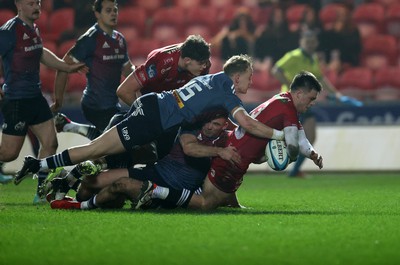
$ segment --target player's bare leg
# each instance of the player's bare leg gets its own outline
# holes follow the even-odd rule
[[[103,189],[97,194],[96,198],[96,202],[97,206],[102,207],[115,200],[121,197],[122,195],[132,202],[136,201],[138,196],[140,193],[142,185],[142,181],[135,180],[128,177],[123,177],[115,181],[110,185]]]
[[[99,174],[95,176],[85,176],[81,183],[75,198],[79,201],[87,200],[102,189],[110,185],[122,177],[128,177],[129,175],[128,171],[125,167],[120,169],[114,169],[103,171]]]

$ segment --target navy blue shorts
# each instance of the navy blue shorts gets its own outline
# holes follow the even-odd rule
[[[134,102],[129,111],[129,115],[116,126],[121,141],[127,151],[133,150],[137,147],[148,143],[152,141],[162,134],[164,131],[161,124],[159,108],[158,102],[156,94],[149,94],[140,98]]]
[[[13,100],[3,100],[1,109],[2,111],[4,122],[2,127],[4,135],[5,134],[17,136],[26,136],[29,126],[39,124],[47,121],[53,118],[49,105],[45,98],[41,95],[34,98]]]
[[[170,187],[162,178],[159,174],[154,165],[149,165],[149,166],[133,168],[135,167],[132,167],[128,168],[129,176],[131,178],[136,179],[141,181],[145,181],[148,180],[153,182],[160,186],[166,187]]]

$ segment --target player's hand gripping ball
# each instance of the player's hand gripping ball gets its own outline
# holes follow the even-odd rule
[[[273,170],[277,171],[281,171],[285,169],[288,165],[290,162],[287,151],[285,141],[277,140],[271,140],[267,143],[265,151],[265,156],[268,164]]]

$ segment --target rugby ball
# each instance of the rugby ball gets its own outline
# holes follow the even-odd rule
[[[287,153],[286,144],[284,141],[278,140],[269,140],[269,141],[266,146],[265,153],[266,160],[268,164],[273,170],[277,171],[281,171],[285,169],[288,165],[290,161]]]

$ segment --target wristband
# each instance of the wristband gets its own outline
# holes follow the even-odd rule
[[[284,132],[279,130],[273,129],[273,133],[271,139],[280,140],[284,140]]]

